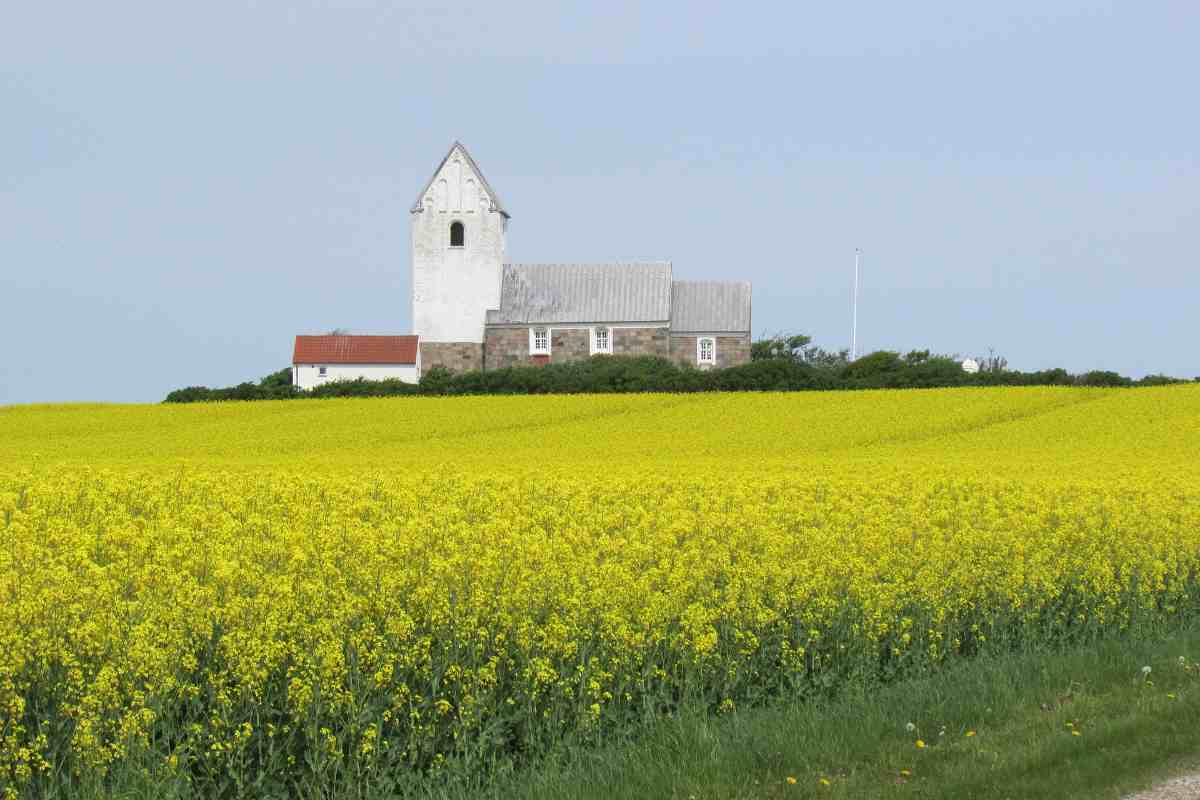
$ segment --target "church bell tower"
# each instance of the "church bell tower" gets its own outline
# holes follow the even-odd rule
[[[498,307],[502,266],[505,260],[505,237],[509,216],[464,145],[455,142],[411,208],[411,316],[414,335],[418,334],[422,372],[439,365],[457,372],[482,368],[485,310]]]

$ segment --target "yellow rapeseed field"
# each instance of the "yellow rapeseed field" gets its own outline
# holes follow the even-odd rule
[[[261,793],[321,795],[346,787],[403,788],[403,781],[540,753],[557,742],[596,740],[695,701],[718,713],[776,696],[826,693],[849,682],[886,680],[936,669],[942,662],[984,651],[1070,642],[1108,632],[1139,636],[1200,608],[1200,386],[1147,389],[981,389],[840,393],[413,398],[167,406],[36,406],[0,408],[0,795],[33,794],[54,786],[98,786],[132,772],[227,797]]]

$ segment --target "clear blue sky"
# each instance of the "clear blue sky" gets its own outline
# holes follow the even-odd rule
[[[0,403],[79,400],[157,401],[172,387],[237,383],[288,365],[293,335],[344,327],[359,333],[408,333],[408,208],[453,139],[464,140],[512,214],[508,254],[513,261],[673,260],[677,277],[747,279],[754,283],[754,332],[803,330],[831,349],[848,345],[853,250],[864,251],[859,336],[866,349],[926,348],[975,356],[993,347],[1016,367],[1200,375],[1200,101],[1200,6],[1193,2],[785,4],[668,2],[488,3],[473,9],[376,3],[129,3],[9,3],[0,22]]]

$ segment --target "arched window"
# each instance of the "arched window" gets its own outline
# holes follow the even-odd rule
[[[465,238],[464,225],[459,221],[454,221],[450,227],[450,247],[463,247]]]

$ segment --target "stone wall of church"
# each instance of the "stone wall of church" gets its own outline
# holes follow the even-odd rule
[[[718,336],[716,344],[717,351],[716,355],[719,367],[727,367],[736,366],[747,363],[751,360],[751,338],[750,333],[738,335]]]
[[[669,356],[669,329],[664,326],[654,328],[617,328],[612,331],[613,355],[652,355],[665,358]]]
[[[445,343],[420,341],[421,368],[423,373],[438,365],[456,373],[483,369],[492,370],[538,363],[561,363],[587,358],[590,354],[589,328],[557,328],[549,326],[551,330],[551,357],[536,357],[530,354],[529,327],[487,327],[483,344],[457,342]],[[697,366],[697,335],[670,334],[668,328],[617,328],[611,329],[614,356],[652,355],[670,358],[680,364]],[[712,337],[716,339],[716,367],[723,368],[747,363],[750,359],[750,334],[719,334]]]
[[[557,328],[550,324],[551,338],[551,350],[549,359],[536,359],[530,352],[530,327],[488,327],[485,332],[485,369],[494,370],[523,364],[546,363],[561,363],[588,358],[590,354],[590,327],[571,327]],[[610,328],[614,355],[653,355],[667,357],[669,353],[669,332],[666,327],[648,328],[618,328]]]
[[[483,345],[479,343],[463,342],[432,342],[420,341],[419,346],[422,375],[438,365],[456,373],[483,369]]]
[[[551,328],[551,346],[550,363],[561,363],[585,359],[590,356],[590,348],[589,333],[588,329],[566,328]],[[528,339],[526,339],[526,348],[528,351]]]
[[[489,328],[485,329],[484,355],[484,368],[488,370],[501,369],[530,362],[529,332],[527,328]]]
[[[750,334],[746,334],[718,335],[711,336],[716,339],[715,346],[716,368],[736,366],[750,361]],[[697,367],[697,341],[700,336],[672,334],[670,338],[670,357],[678,363]]]

